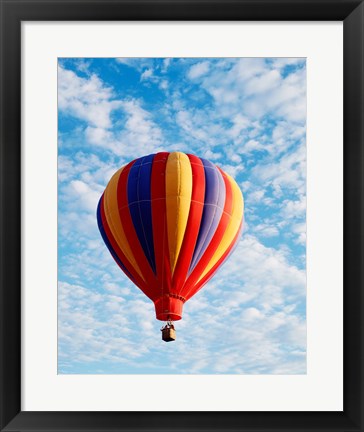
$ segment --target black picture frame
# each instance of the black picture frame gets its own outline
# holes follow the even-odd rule
[[[0,431],[219,431],[363,431],[363,360],[363,292],[362,279],[363,269],[363,132],[364,112],[363,108],[364,74],[363,36],[364,12],[363,1],[343,0],[189,0],[127,0],[41,0],[0,0],[1,26],[1,75],[0,158],[1,168],[0,265],[1,287],[0,334]],[[344,29],[344,408],[343,412],[27,412],[21,411],[21,112],[21,21],[50,21],[185,20],[325,21],[332,20],[343,21]]]

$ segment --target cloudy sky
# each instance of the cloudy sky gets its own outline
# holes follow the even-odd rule
[[[58,231],[58,373],[66,374],[306,374],[306,272],[305,268],[306,158],[306,64],[304,59],[263,58],[171,59],[98,58],[94,59],[60,59],[58,67],[58,196],[59,200]],[[155,320],[154,305],[124,275],[111,257],[100,236],[95,215],[97,203],[109,179],[116,170],[131,160],[154,152],[174,150],[195,154],[212,161],[235,178],[242,190],[245,201],[245,223],[243,235],[234,253],[210,282],[184,306],[184,318],[177,322],[177,342],[161,342],[161,321]]]

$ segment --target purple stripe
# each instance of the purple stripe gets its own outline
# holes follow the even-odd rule
[[[210,242],[213,237],[221,218],[225,202],[226,195],[225,184],[222,176],[217,167],[207,160],[201,158],[205,172],[205,197],[203,213],[201,221],[200,229],[194,253],[190,267],[189,274],[191,273],[206,250]]]
[[[146,257],[154,273],[155,271],[155,265],[154,248],[152,222],[151,203],[151,189],[150,191],[152,165],[154,157],[154,153],[153,154],[137,159],[131,168],[128,177],[128,201],[130,213],[135,230]]]

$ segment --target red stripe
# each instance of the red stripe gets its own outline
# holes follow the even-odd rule
[[[114,251],[120,260],[126,268],[130,273],[134,279],[133,282],[150,298],[150,291],[147,286],[143,280],[135,270],[120,248],[111,231],[108,225],[104,209],[104,197],[103,195],[100,208],[101,214],[102,225],[104,229],[106,235]],[[119,266],[124,273],[129,277],[120,266]]]
[[[155,293],[156,291],[156,278],[151,268],[140,243],[134,227],[128,205],[127,182],[129,173],[131,168],[135,162],[135,160],[127,165],[123,170],[120,175],[117,188],[117,194],[119,214],[128,242],[145,280],[148,287],[148,291]]]
[[[193,296],[211,279],[220,267],[229,256],[232,251],[232,250],[239,238],[241,233],[243,222],[241,222],[240,226],[233,240],[227,249],[222,256],[215,264],[210,270],[193,288],[194,289],[190,291],[186,297],[186,300],[190,299]]]
[[[197,240],[201,222],[204,204],[205,190],[205,172],[203,162],[197,157],[188,153],[192,171],[192,190],[191,201],[188,220],[182,244],[174,274],[172,287],[174,292],[179,294],[182,289],[185,282],[190,265]]]
[[[230,182],[225,174],[221,170],[225,185],[226,193],[224,209],[217,228],[214,235],[211,240],[203,255],[198,262],[185,284],[181,293],[182,297],[191,297],[191,292],[195,292],[195,284],[203,272],[213,256],[221,241],[228,225],[230,220],[232,209],[232,190]]]
[[[153,161],[151,177],[152,222],[153,232],[154,248],[156,268],[158,287],[158,297],[164,294],[171,292],[171,271],[169,259],[169,255],[166,218],[166,176],[165,174],[167,161],[169,154],[168,152],[162,152],[156,154]]]

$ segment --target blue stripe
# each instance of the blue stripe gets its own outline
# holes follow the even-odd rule
[[[129,272],[124,265],[120,260],[113,248],[108,238],[104,228],[103,225],[101,215],[101,203],[103,198],[103,194],[99,201],[97,209],[97,221],[99,230],[104,242],[113,258],[122,269],[132,282],[133,282],[137,285],[133,277]]]
[[[198,237],[195,248],[189,271],[189,275],[191,273],[206,250],[215,232],[220,221],[225,203],[226,193],[224,180],[221,174],[214,164],[205,159],[201,158],[205,172],[205,194],[204,207]]]
[[[127,187],[128,197],[128,201],[131,218],[139,240],[145,255],[154,273],[156,273],[153,234],[151,202],[151,176],[154,154],[137,159],[131,168],[128,177],[128,183]]]

